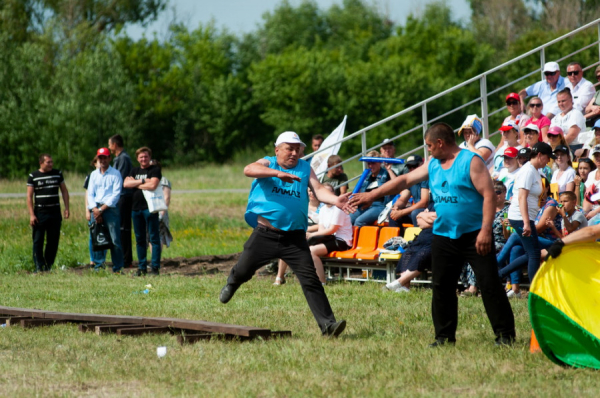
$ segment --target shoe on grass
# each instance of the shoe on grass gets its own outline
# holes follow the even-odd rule
[[[513,290],[511,290],[507,292],[507,296],[509,299],[516,298],[520,298],[520,293],[517,293]]]
[[[222,289],[219,296],[219,300],[224,304],[228,303],[231,299],[239,287],[239,285],[226,284]]]
[[[515,339],[514,337],[506,336],[499,336],[501,337],[497,337],[495,343],[496,346],[500,346],[509,347],[513,345],[515,341]]]
[[[410,289],[404,286],[400,286],[397,290],[394,291],[397,293],[409,293],[410,291]]]
[[[435,348],[447,345],[450,346],[454,346],[455,344],[455,340],[450,340],[446,338],[437,338],[433,343],[429,344],[429,348]]]
[[[151,273],[152,276],[159,276],[160,274],[160,269],[158,268],[152,268]]]
[[[285,276],[284,278],[278,277],[276,277],[276,279],[274,283],[272,284],[275,286],[280,286],[286,283]]]
[[[340,320],[327,326],[323,334],[324,336],[331,337],[338,337],[345,329],[346,325],[346,321],[344,320]]]
[[[394,280],[394,281],[385,285],[385,289],[392,291],[398,291],[399,288],[402,287],[398,280]]]
[[[136,276],[140,277],[142,276],[146,276],[147,274],[147,270],[143,269],[138,269],[136,273]]]

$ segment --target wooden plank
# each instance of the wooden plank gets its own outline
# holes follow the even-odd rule
[[[41,310],[29,309],[14,307],[8,307],[0,306],[0,313],[8,315],[20,316],[33,317],[44,318],[45,311]]]
[[[106,324],[102,325],[99,325],[95,326],[95,330],[96,334],[100,335],[104,333],[116,333],[118,329],[132,328],[136,328],[140,326],[138,325],[124,324]]]
[[[141,317],[128,316],[110,315],[87,314],[75,313],[47,312],[45,314],[45,318],[50,319],[66,319],[98,323],[125,324],[136,324],[138,325],[143,323],[143,318]]]
[[[158,334],[173,333],[172,329],[169,327],[155,326],[157,327],[142,327],[124,328],[117,329],[117,335],[121,336],[124,335],[131,335],[154,334]]]
[[[204,321],[169,318],[144,318],[143,324],[155,326],[171,326],[175,328],[192,330],[216,333],[229,334],[246,337],[254,337],[261,336],[266,337],[270,335],[271,333],[270,329],[227,324]]]
[[[20,326],[20,321],[22,320],[26,320],[33,319],[33,318],[25,316],[20,317],[18,316],[14,316],[6,320],[6,325],[7,327],[14,326]]]
[[[78,328],[80,332],[95,332],[95,327],[98,326],[105,325],[108,323],[83,323],[78,325]]]
[[[62,324],[69,323],[69,321],[68,320],[64,320],[42,319],[22,319],[20,322],[21,327],[27,328],[31,328],[41,326],[51,325],[58,324]]]

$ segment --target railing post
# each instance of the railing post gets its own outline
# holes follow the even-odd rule
[[[366,133],[364,132],[361,133],[361,137],[362,153],[364,157],[366,154],[367,147],[366,140]],[[363,169],[364,171],[367,167],[366,162],[362,162],[363,164]]]
[[[540,50],[540,56],[541,80],[543,81],[545,80],[544,71],[544,66],[546,62],[545,59],[545,47]]]
[[[486,75],[485,74],[481,77],[480,82],[481,109],[482,120],[483,126],[483,137],[487,139],[489,135],[488,111],[488,103]]]
[[[425,142],[425,136],[427,129],[427,119],[428,121],[427,112],[427,103],[422,104],[422,119],[423,127],[422,125],[423,134],[424,154],[423,158],[426,162],[428,160],[428,156],[429,156],[426,143]]]
[[[600,41],[600,24],[599,22],[597,26],[598,30],[598,40]],[[598,57],[599,63],[600,61],[600,43],[599,44],[599,49],[598,47],[599,52]]]

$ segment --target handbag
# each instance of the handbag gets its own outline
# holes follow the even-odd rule
[[[379,215],[378,217],[377,224],[381,224],[386,222],[389,221],[389,216],[392,210],[392,208],[394,203],[395,202],[391,201],[387,203],[385,207]]]
[[[89,226],[92,242],[92,247],[93,251],[101,251],[114,248],[107,225],[103,223],[92,222]]]
[[[164,197],[162,186],[160,185],[154,190],[142,190],[145,198],[148,205],[148,209],[150,213],[156,213],[160,211],[164,211],[168,210]]]

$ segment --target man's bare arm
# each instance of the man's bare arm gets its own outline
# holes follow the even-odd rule
[[[64,211],[64,219],[68,219],[70,215],[69,199],[69,195],[68,190],[65,183],[64,182],[59,185],[59,186],[62,196],[65,208]]]
[[[492,226],[495,213],[495,194],[491,177],[483,161],[477,157],[473,157],[470,167],[470,174],[471,180],[475,188],[483,198],[483,208],[482,227],[478,235],[476,242],[476,249],[479,255],[486,255],[491,249],[492,245]]]
[[[339,196],[336,195],[327,188],[321,184],[311,167],[311,173],[309,183],[309,185],[313,191],[318,200],[325,203],[337,206],[338,208],[343,209],[348,199],[349,194],[346,194]]]
[[[285,182],[301,181],[300,177],[293,174],[287,173],[273,169],[269,167],[269,161],[265,159],[260,159],[255,162],[248,165],[244,168],[244,175],[248,177],[255,178],[264,178],[275,177],[280,179]]]

